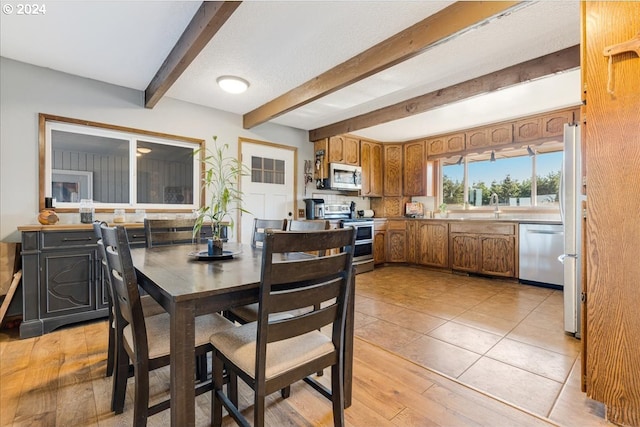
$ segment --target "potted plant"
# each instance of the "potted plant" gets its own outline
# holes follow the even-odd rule
[[[196,212],[196,219],[193,229],[193,237],[199,236],[202,225],[211,224],[213,235],[209,242],[208,255],[223,255],[223,245],[221,234],[223,222],[231,229],[234,225],[232,213],[239,211],[247,212],[242,206],[242,193],[238,187],[240,177],[250,173],[240,160],[227,154],[229,144],[218,145],[216,136],[214,136],[212,149],[201,148],[195,151],[193,155],[199,155],[203,149],[206,154],[202,160],[204,167],[204,174],[202,180],[202,187],[205,191],[205,202]]]
[[[439,206],[440,216],[443,218],[447,218],[448,216],[447,204],[443,202]]]

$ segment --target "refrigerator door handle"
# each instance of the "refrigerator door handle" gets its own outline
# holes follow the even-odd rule
[[[575,254],[563,254],[559,256],[557,258],[559,262],[564,264],[565,258],[568,258],[566,257],[577,259],[579,255]]]

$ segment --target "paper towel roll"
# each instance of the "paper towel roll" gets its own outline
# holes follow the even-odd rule
[[[370,209],[364,209],[363,212],[362,217],[365,218],[370,218],[374,217],[374,211]]]

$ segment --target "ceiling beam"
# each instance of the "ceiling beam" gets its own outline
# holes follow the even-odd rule
[[[145,108],[153,108],[162,97],[224,24],[241,3],[241,1],[204,1],[167,57],[145,90]]]
[[[449,38],[457,33],[507,11],[521,3],[517,1],[464,1],[455,3],[372,47],[282,95],[251,111],[243,116],[243,127],[249,129],[295,109],[411,58],[423,52],[428,48]]]
[[[465,99],[474,96],[490,92],[545,76],[580,67],[580,53],[579,44],[571,47],[488,74],[435,91],[406,100],[396,104],[309,131],[309,141],[315,141],[332,136],[347,133],[423,113],[434,108]]]

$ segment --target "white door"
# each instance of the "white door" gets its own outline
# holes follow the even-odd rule
[[[240,221],[240,242],[250,244],[254,218],[273,219],[293,218],[295,194],[294,181],[296,169],[295,161],[297,148],[240,139],[239,143],[243,163],[252,173],[248,176],[243,176],[241,182],[241,190],[243,194],[243,206],[250,213],[242,213]]]

